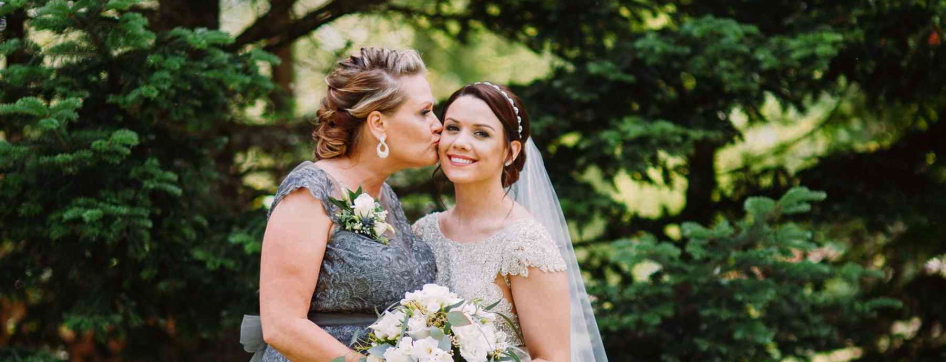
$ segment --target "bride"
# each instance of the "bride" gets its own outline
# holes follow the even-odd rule
[[[414,232],[427,241],[434,250],[438,272],[437,283],[448,287],[465,299],[481,299],[488,303],[499,302],[493,310],[509,317],[511,324],[499,323],[510,345],[520,347],[532,361],[606,362],[607,360],[570,241],[567,226],[536,146],[530,139],[529,119],[518,97],[506,88],[484,81],[463,87],[453,94],[443,106],[443,128],[439,147],[440,167],[455,187],[456,205],[444,212],[429,214],[413,225]]]

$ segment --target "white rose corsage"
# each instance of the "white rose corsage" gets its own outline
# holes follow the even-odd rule
[[[395,231],[394,227],[386,222],[387,212],[381,205],[359,187],[356,191],[345,189],[342,195],[342,200],[329,197],[329,201],[336,205],[340,210],[336,215],[340,224],[345,230],[360,234],[370,238],[384,245],[389,245],[389,239],[383,234],[390,230],[393,235]]]

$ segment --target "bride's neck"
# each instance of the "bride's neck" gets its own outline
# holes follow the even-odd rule
[[[504,217],[510,208],[509,202],[505,199],[505,190],[503,189],[499,180],[491,180],[474,183],[454,184],[455,191],[456,203],[452,211],[453,216],[461,218],[465,220],[477,220],[492,219],[499,215]]]

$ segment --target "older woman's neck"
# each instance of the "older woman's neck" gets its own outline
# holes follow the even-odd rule
[[[365,155],[354,152],[348,156],[341,156],[329,159],[319,161],[318,164],[329,172],[333,178],[347,188],[354,190],[361,187],[363,191],[378,200],[383,183],[395,172],[398,171],[391,163],[374,155]]]

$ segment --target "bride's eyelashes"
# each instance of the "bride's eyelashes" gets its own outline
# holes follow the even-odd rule
[[[473,132],[473,134],[479,138],[490,138],[491,136],[489,132],[482,130],[478,130]],[[454,133],[459,132],[460,128],[454,124],[448,124],[444,129],[450,133]]]

